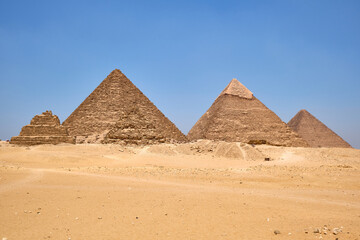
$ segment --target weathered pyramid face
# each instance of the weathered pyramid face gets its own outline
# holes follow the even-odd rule
[[[305,140],[306,140],[311,147],[339,147],[350,148],[351,146],[339,136],[330,129],[306,110],[301,110],[289,121],[288,126],[292,128],[296,132]]]
[[[151,144],[162,143],[166,142],[166,136],[160,132],[159,126],[157,122],[157,118],[153,118],[152,115],[147,116],[142,114],[138,108],[131,108],[126,112],[122,112],[120,118],[112,129],[106,135],[102,143],[114,143],[127,144],[138,145]]]
[[[217,98],[207,112],[203,115],[189,132],[187,137],[191,140],[202,139],[220,140],[233,142],[260,143],[267,143],[275,145],[292,146],[307,146],[307,143],[295,133],[274,113],[270,110],[255,97],[252,92],[243,85],[238,80],[233,79]]]
[[[64,121],[63,125],[68,127],[69,134],[77,137],[77,141],[96,142],[127,142],[121,136],[127,136],[131,139],[133,136],[128,134],[130,127],[122,127],[120,123],[129,124],[134,121],[134,127],[131,131],[136,132],[139,139],[138,143],[151,143],[151,141],[142,140],[147,136],[149,130],[143,127],[150,118],[155,127],[152,134],[166,142],[175,141],[185,141],[186,138],[169,119],[167,119],[147,97],[119,70],[116,69],[110,73],[106,79],[99,85],[69,117]],[[136,109],[136,114],[132,111],[132,109]],[[126,115],[132,113],[130,117]]]
[[[53,115],[51,111],[46,111],[39,115],[37,115],[31,120],[30,124],[23,127],[21,131],[19,136],[12,137],[10,144],[29,145],[48,144],[71,143],[75,143],[74,138],[69,136],[66,127],[60,125],[59,118],[55,115]]]

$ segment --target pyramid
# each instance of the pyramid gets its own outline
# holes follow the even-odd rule
[[[349,144],[325,125],[306,110],[301,110],[288,122],[288,126],[292,128],[296,132],[305,140],[306,140],[311,147],[332,147],[351,148],[351,145]]]
[[[270,110],[255,97],[252,92],[237,80],[233,79],[217,98],[210,108],[207,111],[198,121],[189,132],[187,136],[191,140],[204,139],[228,141],[229,142],[243,142],[257,144],[261,144],[265,143],[273,145],[288,146],[308,146],[306,142],[302,139],[285,124],[275,113]]]
[[[55,115],[53,115],[51,111],[46,111],[39,115],[37,115],[31,120],[30,124],[23,127],[21,131],[19,136],[12,137],[10,142],[11,144],[26,145],[51,144],[68,143],[75,143],[75,138],[68,135],[66,127],[60,125],[60,119]]]
[[[156,106],[119,70],[115,68],[103,81],[62,124],[68,128],[70,136],[76,136],[77,143],[87,142],[90,143],[109,143],[114,142],[122,143],[147,144],[163,142],[179,142],[186,141],[186,138],[174,124],[160,112]]]

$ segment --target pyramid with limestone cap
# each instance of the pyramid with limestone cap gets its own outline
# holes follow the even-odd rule
[[[163,142],[179,142],[186,141],[186,138],[174,124],[167,118],[163,114],[119,69],[114,69],[103,81],[64,122],[63,125],[67,127],[70,135],[76,136],[77,142],[104,143],[120,143],[147,144]],[[151,122],[151,127],[143,123]],[[127,138],[133,140],[127,142]],[[131,114],[130,118],[127,114]]]
[[[307,111],[303,109],[298,112],[288,123],[288,126],[292,128],[296,132],[305,140],[306,140],[311,147],[332,147],[351,148],[351,145],[349,144],[319,120]]]
[[[232,142],[265,143],[274,145],[291,146],[308,146],[306,142],[302,139],[294,132],[273,112],[269,109],[256,98],[253,93],[237,80],[233,79],[217,98],[212,105],[202,117],[197,122],[189,132],[187,136],[190,140],[203,139],[220,140]]]

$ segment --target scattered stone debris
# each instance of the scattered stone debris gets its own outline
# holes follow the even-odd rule
[[[333,231],[332,231],[334,235],[336,235],[342,232],[342,229],[338,228],[334,228]]]
[[[327,225],[323,225],[325,226],[321,228],[314,228],[313,233],[318,234],[320,234],[319,238],[322,238],[323,235],[327,235],[331,233],[334,233],[332,234],[337,235],[342,232],[343,227],[339,228],[333,228],[331,231],[331,228],[328,228]],[[309,230],[308,229],[304,229],[305,234],[308,234],[309,232]]]
[[[282,233],[278,230],[274,230],[274,234],[277,235]]]

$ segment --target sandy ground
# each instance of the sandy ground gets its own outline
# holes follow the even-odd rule
[[[196,143],[179,145],[162,145],[140,148],[122,147],[118,145],[72,145],[15,147],[4,142],[0,143],[0,238],[17,239],[221,239],[360,239],[360,149],[330,149],[292,148],[248,145],[236,143],[217,143],[201,141]],[[270,161],[264,161],[264,157],[270,157]]]

